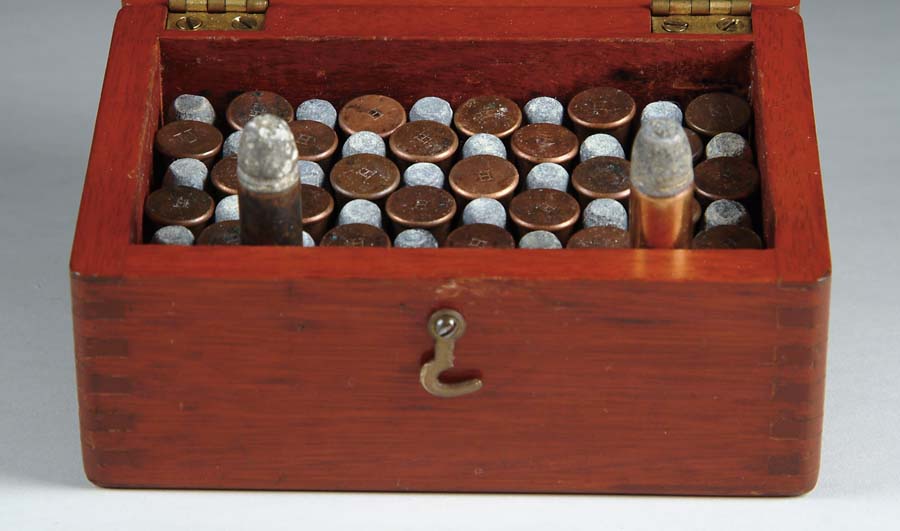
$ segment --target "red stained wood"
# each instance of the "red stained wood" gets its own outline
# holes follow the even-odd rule
[[[487,2],[483,0],[270,0],[270,7],[289,6],[382,6],[400,7],[421,6],[463,6],[467,7],[488,5],[510,7],[554,6],[559,7],[600,7],[607,8],[630,7],[639,7],[649,9],[650,0],[491,0]],[[786,8],[794,8],[800,6],[800,0],[753,0],[753,6],[770,6]],[[122,0],[122,6],[159,5],[166,5],[168,0]]]
[[[164,23],[166,11],[162,6],[123,9],[117,17],[95,130],[70,263],[72,271],[94,276],[114,276],[122,273],[122,261],[130,243],[139,237],[142,198],[146,195],[152,172],[152,145],[159,120],[161,100],[159,52],[157,41],[159,30]]]
[[[801,19],[786,9],[756,7],[754,33],[747,37],[650,36],[646,9],[615,10],[623,25],[609,25],[604,8],[484,10],[484,16],[503,17],[513,29],[497,35],[495,23],[445,8],[416,8],[422,34],[404,33],[397,10],[384,7],[288,8],[273,5],[268,29],[259,35],[164,32],[161,5],[125,8],[117,24],[72,256],[72,293],[83,453],[88,478],[104,486],[341,490],[791,495],[811,490],[818,475],[827,334],[830,263]],[[141,245],[143,200],[151,184],[153,139],[163,102],[182,92],[206,93],[221,112],[233,92],[251,88],[276,90],[295,102],[319,95],[340,102],[367,91],[388,93],[407,104],[428,93],[458,101],[475,92],[500,92],[522,102],[539,93],[568,98],[583,87],[603,82],[626,88],[642,103],[663,96],[685,103],[698,93],[720,89],[745,91],[754,102],[769,250],[755,252],[400,250],[249,248],[175,248]],[[462,399],[437,399],[421,390],[417,373],[434,346],[424,327],[432,310],[455,307],[470,324],[457,349],[458,367],[479,372],[485,389]],[[542,29],[529,21],[536,12],[548,22]]]
[[[167,34],[160,42],[164,65],[163,88],[165,99],[190,91],[206,94],[217,108],[223,108],[234,95],[253,88],[277,91],[295,103],[311,97],[326,97],[338,106],[362,93],[387,93],[408,107],[422,96],[439,94],[456,106],[473,94],[501,93],[523,104],[536,95],[553,94],[567,100],[585,87],[603,82],[612,83],[630,92],[641,105],[663,96],[686,104],[695,96],[710,90],[746,90],[750,83],[751,42],[744,38],[722,41],[712,51],[693,39],[664,42],[656,38],[600,38],[589,40],[558,39],[546,36],[536,39],[505,41],[459,38],[442,40],[420,39],[406,40],[376,38],[380,33],[367,30],[367,38],[333,39],[289,39],[271,36],[237,40],[226,38],[197,39],[178,32]],[[648,60],[653,62],[653,69],[647,69]]]
[[[768,176],[764,181],[764,193],[770,206],[766,213],[767,232],[781,251],[778,255],[779,275],[782,282],[796,282],[830,275],[831,268],[827,226],[824,211],[824,199],[803,25],[799,15],[781,10],[760,8],[754,12],[754,24],[760,25],[754,57],[754,96],[760,166]],[[790,134],[772,135],[767,132],[791,123]],[[796,57],[796,63],[785,62],[785,56]],[[804,194],[801,201],[795,190],[802,187]]]

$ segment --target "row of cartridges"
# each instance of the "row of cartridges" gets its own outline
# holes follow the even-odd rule
[[[155,146],[164,176],[144,204],[151,243],[174,245],[302,245],[418,248],[477,247],[544,249],[579,248],[659,248],[762,249],[751,213],[758,213],[760,178],[748,140],[753,113],[745,98],[722,92],[699,95],[683,109],[673,101],[651,102],[640,111],[629,93],[607,86],[580,91],[566,106],[552,97],[536,97],[521,107],[509,98],[495,95],[472,97],[455,108],[439,97],[422,97],[408,111],[397,100],[380,94],[356,97],[338,109],[323,99],[307,99],[295,109],[286,98],[269,91],[244,92],[229,103],[223,121],[207,98],[196,95],[178,95],[166,109],[166,124],[157,132]],[[217,124],[231,131],[226,139]]]

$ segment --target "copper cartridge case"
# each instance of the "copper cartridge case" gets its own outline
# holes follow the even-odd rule
[[[703,215],[704,210],[699,201],[695,197],[692,201],[692,221],[695,228],[700,221]]]
[[[720,225],[706,230],[700,233],[693,239],[692,246],[693,249],[763,249],[763,243],[760,237],[752,230],[742,226],[736,225]]]
[[[242,245],[272,245],[303,246],[301,184],[297,162],[297,153],[295,141],[287,122],[271,114],[266,114],[253,118],[243,129],[238,155],[239,205]]]
[[[356,98],[347,103],[339,112],[338,121],[341,130],[348,136],[361,131],[369,131],[377,134],[383,138],[388,138],[400,127],[407,122],[406,111],[400,103],[392,98],[381,95],[365,95]]]
[[[581,209],[577,201],[571,195],[552,189],[532,189],[524,192],[516,196],[511,202],[509,209],[509,217],[515,225],[520,238],[529,232],[541,230],[552,233],[565,245],[581,215]]]
[[[292,121],[289,126],[295,138],[298,154],[298,159],[317,163],[326,174],[330,171],[333,158],[338,148],[339,140],[336,132],[326,125],[317,121],[307,120]]]
[[[629,232],[618,227],[610,226],[599,226],[585,229],[584,229],[571,236],[566,247],[568,249],[617,249],[632,248]]]
[[[689,248],[691,241],[697,212],[694,207],[694,176],[692,156],[689,141],[681,125],[669,120],[648,120],[640,129],[635,139],[631,164],[630,227],[633,247],[662,248]]]
[[[722,133],[741,133],[746,131],[752,118],[752,108],[745,99],[728,93],[712,93],[699,96],[690,103],[685,112],[685,123],[692,129],[704,137],[711,138]]]
[[[390,149],[397,161],[400,170],[405,171],[411,164],[424,162],[436,164],[446,174],[450,171],[454,157],[459,147],[459,141],[455,132],[449,127],[435,121],[422,120],[407,123],[398,128],[391,136],[389,140]]]
[[[223,159],[216,163],[211,172],[210,176],[210,180],[212,184],[213,195],[218,199],[231,195],[238,195],[239,187],[239,183],[237,173],[237,156],[231,156]]]
[[[302,246],[302,217],[298,219],[298,214],[302,215],[301,187],[299,183],[283,191],[274,193],[261,193],[250,190],[242,185],[239,196],[242,245],[287,245]]]
[[[633,187],[630,200],[630,225],[632,237],[632,245],[637,248],[690,248],[694,227],[699,215],[693,204],[693,188],[688,188],[672,197],[655,197],[647,195]]]
[[[396,164],[383,156],[368,154],[356,154],[342,159],[333,165],[330,180],[338,207],[343,206],[346,202],[356,199],[364,199],[374,202],[383,207],[386,198],[399,187],[401,180],[401,174]]]
[[[276,93],[265,91],[253,91],[243,93],[234,99],[229,105],[226,112],[226,119],[230,126],[236,130],[242,130],[249,121],[258,116],[266,114],[273,115],[287,122],[294,121],[294,110],[289,101]]]
[[[301,186],[302,218],[304,230],[311,235],[315,242],[319,242],[329,227],[332,216],[335,208],[335,204],[331,195],[327,191],[320,187],[305,184]]]
[[[619,201],[626,206],[631,192],[630,171],[630,161],[616,157],[595,157],[580,164],[576,167],[572,175],[571,182],[582,208],[586,207],[591,201],[598,199],[613,199]]]
[[[705,156],[706,145],[702,137],[690,128],[685,127],[684,130],[688,138],[692,153],[692,157],[694,165],[699,164]]]
[[[163,157],[166,168],[175,160],[185,158],[191,158],[200,160],[210,168],[216,157],[220,153],[224,141],[223,136],[219,130],[212,126],[203,122],[187,121],[175,121],[167,124],[158,130],[155,139],[155,145],[157,152]]]
[[[368,224],[357,223],[338,226],[332,229],[323,236],[320,245],[323,247],[391,247],[391,241],[389,236],[383,230]]]
[[[454,124],[459,133],[467,137],[480,133],[490,134],[502,139],[507,139],[521,126],[523,119],[522,111],[515,102],[506,97],[495,95],[486,95],[472,98],[464,102],[456,111],[454,117]]]
[[[722,157],[707,160],[695,168],[695,181],[697,197],[704,208],[714,201],[722,199],[727,199],[740,202],[748,206],[759,189],[760,181],[760,173],[752,163],[740,158],[728,157]]]
[[[512,249],[516,248],[516,242],[512,235],[506,230],[495,225],[479,223],[461,226],[450,233],[446,240],[445,247],[456,248],[489,248]]]
[[[195,237],[199,235],[212,217],[215,209],[215,203],[210,195],[203,191],[194,188],[182,186],[161,188],[151,193],[147,198],[145,204],[145,214],[155,230],[164,226],[177,225],[190,229]]]
[[[449,175],[449,183],[452,190],[457,199],[459,208],[464,208],[469,201],[481,197],[496,199],[507,206],[519,184],[519,174],[515,166],[507,160],[491,155],[476,155],[460,161],[453,167]]]
[[[633,98],[624,91],[610,87],[599,87],[586,90],[576,95],[569,103],[567,110],[580,142],[589,136],[596,133],[604,133],[615,137],[623,146],[627,146],[633,121],[637,112],[637,106]]]
[[[457,211],[456,201],[450,193],[442,189],[429,186],[414,186],[401,188],[391,194],[386,203],[386,212],[394,227],[394,234],[398,234],[407,229],[415,228],[429,230],[440,243],[444,242],[449,232],[451,223]]]
[[[241,245],[240,229],[241,225],[239,220],[218,222],[205,228],[196,241],[197,245]]]
[[[559,125],[544,123],[539,123],[525,126],[517,130],[512,136],[510,144],[511,150],[516,159],[520,175],[527,175],[535,165],[542,163],[556,163],[570,171],[579,151],[579,141],[576,135],[566,128]]]

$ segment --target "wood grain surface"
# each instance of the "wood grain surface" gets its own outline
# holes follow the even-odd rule
[[[489,5],[507,7],[544,7],[548,6],[565,7],[600,7],[604,8],[635,7],[641,7],[649,10],[650,0],[491,0],[487,2],[483,0],[269,0],[271,10],[282,7],[315,6],[380,6],[404,8],[414,6],[436,6],[440,7],[451,6],[468,7]],[[801,4],[800,0],[753,0],[753,6],[771,6],[785,8],[795,8]],[[122,0],[122,6],[167,5],[168,0]]]
[[[397,8],[364,6],[359,22],[318,8],[273,8],[271,26],[259,35],[164,32],[165,8],[156,4],[123,8],[117,22],[71,261],[75,343],[83,451],[87,476],[101,486],[138,487],[414,491],[615,493],[730,495],[796,495],[812,489],[818,475],[827,334],[830,262],[801,19],[788,9],[756,7],[754,35],[743,37],[654,36],[645,9],[616,9],[622,27],[605,22],[601,8],[484,11],[524,25],[505,36],[447,8],[421,7],[415,18],[444,17],[446,35],[404,34]],[[726,88],[749,95],[757,115],[755,136],[764,186],[765,235],[772,248],[764,251],[525,251],[182,248],[142,245],[142,205],[153,175],[152,142],[163,102],[184,91],[206,94],[220,110],[236,90],[276,89],[293,102],[324,95],[337,103],[364,92],[384,91],[407,105],[422,95],[439,94],[456,103],[475,92],[498,91],[522,103],[535,94],[567,97],[594,84],[612,84],[633,92],[639,104],[664,96],[684,103],[698,93]],[[469,324],[457,347],[457,366],[484,379],[484,389],[465,398],[437,399],[420,388],[417,372],[434,347],[424,325],[439,307],[460,310]],[[548,21],[543,30],[525,21],[536,12]]]

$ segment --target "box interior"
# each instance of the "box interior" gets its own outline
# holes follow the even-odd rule
[[[751,80],[750,64],[752,44],[746,41],[716,41],[714,47],[697,40],[670,41],[639,39],[608,39],[485,41],[367,40],[343,38],[326,40],[288,39],[161,39],[163,99],[166,103],[184,92],[207,96],[222,115],[230,99],[247,90],[271,90],[282,95],[295,104],[314,96],[330,100],[338,107],[354,97],[368,93],[382,93],[397,99],[408,108],[420,97],[437,94],[456,106],[471,96],[488,93],[503,94],[522,104],[539,95],[551,95],[565,102],[584,89],[608,84],[629,92],[641,107],[654,100],[669,99],[684,106],[694,97],[705,92],[724,90],[748,96]]]
[[[160,35],[160,110],[181,93],[204,94],[214,105],[220,120],[216,125],[227,134],[228,127],[223,118],[229,101],[246,90],[269,90],[281,94],[295,105],[308,98],[325,98],[339,107],[352,98],[367,93],[383,93],[396,99],[408,108],[419,98],[433,94],[448,100],[455,107],[471,96],[489,93],[504,94],[523,106],[531,98],[547,94],[567,103],[577,92],[593,86],[616,86],[632,95],[640,108],[655,100],[673,100],[684,108],[695,96],[712,91],[734,92],[752,100],[752,78],[753,42],[749,39],[586,38],[570,39],[416,39],[328,38],[244,36],[240,39],[198,34],[164,33]],[[766,242],[771,242],[760,211],[752,212],[757,230]],[[158,183],[152,182],[146,187],[137,212],[141,212],[143,199]],[[142,235],[142,215],[137,216],[136,235]]]

